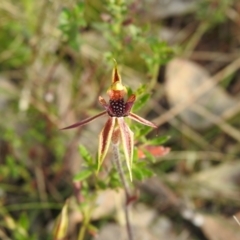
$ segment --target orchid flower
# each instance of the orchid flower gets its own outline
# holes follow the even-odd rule
[[[99,102],[104,108],[106,110],[92,117],[86,119],[64,128],[62,129],[69,129],[77,127],[82,126],[104,115],[108,115],[108,119],[99,136],[98,161],[98,169],[99,169],[109,149],[110,143],[114,144],[118,144],[120,140],[122,141],[123,149],[126,160],[128,171],[129,169],[130,178],[132,181],[132,175],[131,171],[133,156],[134,139],[134,135],[127,124],[125,123],[124,118],[127,117],[149,127],[157,128],[157,126],[151,122],[131,112],[131,110],[136,98],[136,97],[133,93],[125,102],[124,98],[127,93],[126,87],[122,84],[121,77],[118,71],[117,64],[115,64],[112,75],[112,83],[110,87],[107,92],[109,99],[108,103],[99,95]]]

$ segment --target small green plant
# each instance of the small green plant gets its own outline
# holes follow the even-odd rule
[[[200,20],[207,22],[209,26],[214,26],[223,22],[227,19],[226,11],[234,2],[234,0],[203,0],[198,3],[198,7],[197,16]]]
[[[155,124],[148,121],[133,113],[141,109],[146,103],[151,96],[151,92],[156,82],[159,66],[165,64],[173,55],[173,51],[166,43],[151,35],[148,28],[143,29],[135,24],[129,11],[132,3],[124,0],[112,0],[105,3],[104,8],[104,13],[101,17],[103,21],[96,21],[92,25],[95,29],[101,33],[108,44],[108,49],[102,52],[105,59],[109,62],[116,57],[120,63],[126,62],[127,56],[133,54],[136,49],[141,49],[137,55],[139,60],[146,70],[151,79],[150,84],[141,84],[134,94],[130,88],[126,88],[123,84],[116,63],[113,70],[112,83],[107,92],[110,100],[107,102],[100,96],[99,101],[105,110],[97,115],[81,121],[63,129],[69,129],[82,126],[107,114],[108,119],[99,136],[99,144],[98,153],[95,158],[82,144],[79,148],[79,152],[84,162],[81,172],[75,175],[74,180],[74,186],[81,184],[80,193],[82,201],[77,197],[81,212],[84,217],[79,234],[79,240],[83,240],[87,232],[96,232],[90,222],[92,212],[94,208],[98,189],[104,189],[111,188],[115,189],[124,187],[126,198],[125,212],[129,239],[132,239],[130,224],[128,218],[128,205],[132,200],[136,198],[129,187],[128,179],[133,180],[143,180],[151,176],[153,172],[148,166],[148,163],[140,159],[143,155],[148,158],[154,163],[155,159],[151,153],[151,147],[156,149],[167,140],[167,137],[157,137],[152,140],[147,139],[146,135],[152,130],[149,127],[156,128]],[[75,34],[79,25],[84,26],[88,25],[88,21],[76,21],[77,16],[85,16],[84,10],[88,7],[81,4],[76,7],[76,11],[72,9],[64,9],[61,16],[60,27],[67,44],[76,49],[80,44],[79,34]],[[105,179],[99,179],[98,174],[101,169],[102,163],[111,145],[112,147],[112,160],[114,168],[107,175]],[[122,161],[122,153],[119,149],[119,143],[122,144],[123,155],[125,161]],[[137,124],[131,124],[131,131],[129,127],[130,120],[134,120],[138,122]],[[129,178],[125,176],[128,170]],[[139,147],[134,147],[136,142]],[[74,20],[74,24],[70,23]]]
[[[80,37],[79,32],[80,28],[85,27],[86,23],[84,15],[84,5],[83,1],[79,1],[78,3],[71,8],[64,8],[61,13],[59,19],[59,29],[61,30],[62,36],[62,41],[67,44],[75,50],[78,50],[80,45]]]
[[[120,80],[113,83],[116,89],[110,89],[109,94],[122,88],[124,95],[124,104],[125,110],[120,114],[129,115],[123,120],[114,116],[110,116],[101,135],[99,153],[97,157],[82,144],[79,148],[79,153],[84,161],[82,171],[74,176],[73,186],[80,184],[78,208],[84,216],[78,239],[83,239],[88,232],[95,233],[96,229],[91,224],[91,213],[95,209],[96,191],[104,189],[117,189],[123,187],[123,181],[131,183],[128,179],[143,180],[152,175],[152,171],[149,167],[149,162],[141,160],[144,156],[154,161],[149,145],[156,147],[147,136],[155,125],[134,114],[143,108],[150,97],[159,65],[167,62],[164,53],[169,55],[167,45],[156,38],[150,37],[154,35],[134,17],[133,1],[120,0],[102,1],[84,1],[80,0],[51,2],[46,0],[34,2],[30,0],[11,1],[3,0],[0,9],[1,16],[0,27],[0,55],[1,69],[13,93],[7,102],[1,100],[1,108],[2,114],[0,148],[1,155],[0,184],[2,197],[1,202],[1,208],[10,212],[0,211],[2,219],[6,216],[14,217],[14,227],[4,225],[3,230],[10,238],[19,239],[29,239],[36,238],[49,239],[51,234],[45,226],[52,223],[65,199],[71,195],[71,181],[67,178],[61,178],[62,174],[70,174],[64,162],[68,160],[68,151],[64,146],[66,142],[66,135],[56,131],[60,118],[64,119],[69,110],[76,110],[77,115],[89,114],[95,106],[95,95],[106,86],[104,81],[106,72],[102,67],[112,66],[112,58],[116,57],[123,69],[127,66],[151,77],[153,83],[151,89],[147,83],[147,77],[138,81],[134,91],[130,88],[125,89]],[[68,209],[72,210],[72,202],[68,201],[63,207],[60,216],[56,222],[57,227],[54,232],[55,239],[66,234],[65,228]],[[84,93],[84,85],[93,87],[94,91],[92,104],[89,112],[84,102],[79,108],[76,99]],[[99,178],[98,171],[102,171],[107,151],[114,153],[113,167],[104,179]],[[99,36],[107,48],[98,50],[98,43],[92,45],[88,41],[88,33]],[[100,102],[105,109],[106,116],[116,114],[110,108],[110,104],[100,97]],[[86,49],[97,49],[97,55],[88,57]],[[126,191],[127,201],[135,197],[131,188]],[[61,95],[59,90],[64,85],[68,91]],[[69,100],[66,106],[62,106],[59,99]],[[29,222],[25,222],[20,211],[23,211]],[[116,77],[120,79],[120,75],[115,67]],[[37,222],[38,232],[32,222]],[[111,143],[114,135],[116,144]],[[139,123],[132,124],[131,120],[135,120]],[[97,64],[96,60],[101,60],[102,64]],[[81,79],[89,74],[89,79]],[[0,90],[5,91],[1,83]],[[149,125],[144,127],[141,123]]]
[[[99,137],[99,145],[97,161],[93,161],[93,159],[87,150],[82,146],[80,146],[80,153],[85,161],[85,169],[75,176],[74,181],[80,182],[84,182],[92,176],[94,175],[96,180],[104,159],[105,158],[110,145],[112,145],[113,155],[112,153],[113,162],[118,173],[117,179],[113,170],[109,176],[109,187],[118,187],[122,185],[124,187],[126,198],[126,209],[128,204],[134,199],[128,185],[125,175],[124,167],[119,150],[119,142],[121,141],[123,146],[123,150],[131,182],[133,180],[132,171],[132,167],[134,170],[134,177],[141,180],[151,175],[151,171],[146,168],[146,164],[142,163],[137,163],[138,159],[137,152],[134,158],[134,134],[130,129],[124,118],[128,118],[140,123],[149,127],[156,128],[157,126],[149,121],[135,114],[131,111],[135,102],[138,103],[135,93],[130,95],[127,100],[124,99],[127,89],[122,83],[121,77],[118,71],[116,63],[112,75],[112,84],[108,90],[109,100],[108,104],[100,95],[99,100],[100,103],[106,110],[94,116],[64,128],[62,129],[70,129],[82,126],[104,115],[108,115],[108,119]],[[84,201],[83,215],[87,217],[88,221],[84,224],[89,224],[90,215],[84,211],[87,209],[91,210],[92,201]],[[153,146],[154,145],[165,142],[166,138],[162,137],[149,142],[144,136],[141,140]],[[136,108],[141,107],[150,95],[143,93],[141,100],[136,106]],[[128,214],[128,211],[126,210],[126,219],[129,238],[131,240],[132,236]],[[97,179],[96,181],[96,185],[101,188],[106,188],[107,184],[102,185]],[[79,239],[83,239],[83,233],[80,231]],[[137,92],[142,92],[140,88]],[[83,229],[88,228],[85,225]],[[90,206],[89,206],[88,202],[91,202]]]
[[[121,77],[119,73],[116,64],[113,71],[111,88],[107,91],[110,99],[108,104],[100,95],[98,100],[105,110],[97,115],[81,121],[62,129],[69,129],[78,127],[86,124],[94,120],[99,117],[108,114],[109,118],[100,134],[99,140],[98,161],[98,171],[106,155],[109,147],[110,143],[117,144],[121,138],[127,165],[129,172],[131,181],[132,177],[131,169],[133,158],[134,135],[133,133],[125,122],[123,118],[127,117],[142,124],[155,128],[158,126],[141,117],[131,112],[134,103],[136,98],[136,94],[132,94],[125,103],[124,97],[127,92],[126,87],[122,83]]]

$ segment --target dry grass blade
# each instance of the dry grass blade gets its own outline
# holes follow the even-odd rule
[[[234,219],[238,224],[240,227],[240,222],[236,216],[233,216]]]
[[[169,111],[158,117],[152,120],[158,125],[161,125],[169,121],[185,109],[193,104],[200,97],[206,92],[211,89],[221,81],[228,76],[236,71],[240,68],[240,58],[239,58],[237,59],[222,70],[220,71],[214,76],[211,78],[215,81],[207,81],[203,84],[196,90],[195,94],[196,95],[190,99],[192,100],[185,101],[180,103],[174,107],[169,110]]]
[[[240,132],[235,128],[229,124],[220,117],[215,115],[206,109],[199,105],[195,104],[194,103],[191,107],[193,111],[194,111],[208,119],[212,122],[214,123],[221,129],[230,136],[236,140],[240,142]]]
[[[221,115],[222,119],[227,120],[231,118],[240,112],[240,99],[238,99],[236,104],[230,108],[228,109]]]
[[[198,145],[202,147],[204,149],[211,149],[216,150],[214,146],[213,146],[207,141],[198,133],[194,130],[192,129],[186,124],[180,120],[179,120],[175,118],[170,120],[169,123],[171,125],[175,128],[180,130],[183,135],[192,140]],[[166,113],[167,111],[161,107],[157,101],[155,100],[154,100],[150,103],[154,105],[154,110],[160,115],[162,115]]]

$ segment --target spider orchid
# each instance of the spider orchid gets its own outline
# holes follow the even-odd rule
[[[118,70],[116,63],[112,75],[112,83],[110,87],[107,92],[109,99],[108,103],[99,95],[99,102],[106,110],[92,117],[86,119],[64,128],[62,129],[69,129],[77,127],[82,126],[104,115],[108,115],[108,119],[99,136],[98,161],[98,169],[99,169],[106,155],[110,145],[110,143],[114,144],[118,144],[120,140],[122,141],[124,154],[125,155],[128,171],[129,169],[130,178],[132,181],[132,175],[131,171],[133,155],[134,137],[133,133],[125,122],[123,117],[127,117],[140,123],[157,129],[157,126],[151,122],[131,112],[131,110],[136,98],[136,97],[133,93],[125,102],[124,98],[127,93],[126,87],[122,84],[121,77]]]

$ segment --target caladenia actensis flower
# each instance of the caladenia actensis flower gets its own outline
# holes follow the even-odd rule
[[[108,104],[100,95],[99,98],[99,102],[106,110],[92,117],[86,119],[64,128],[62,129],[69,129],[85,125],[86,124],[101,116],[105,115],[109,116],[107,121],[99,136],[98,161],[98,169],[99,169],[106,155],[110,145],[110,143],[117,144],[121,141],[123,146],[124,153],[131,180],[132,180],[132,175],[131,170],[133,158],[134,139],[134,135],[127,124],[125,123],[124,118],[127,117],[140,123],[157,129],[157,126],[151,122],[131,112],[132,107],[137,97],[133,94],[125,101],[124,97],[127,93],[126,87],[122,84],[121,77],[118,71],[117,65],[114,66],[112,77],[112,83],[110,87],[107,92],[109,96],[109,100]]]

